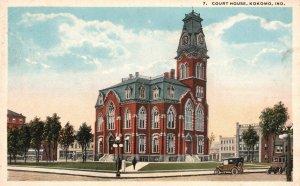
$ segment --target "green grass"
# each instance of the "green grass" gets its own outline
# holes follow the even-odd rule
[[[181,170],[198,169],[215,169],[216,167],[216,166],[220,165],[220,163],[214,162],[207,162],[203,163],[151,163],[147,165],[138,171],[145,171],[162,170]]]
[[[44,162],[37,163],[30,162],[26,163],[21,163],[11,164],[14,165],[30,166],[41,167],[51,168],[68,169],[83,169],[98,170],[102,170],[113,171],[116,169],[115,164],[115,162],[88,162],[84,163],[80,162],[56,162],[52,163]],[[132,164],[128,163],[125,165],[128,166]]]

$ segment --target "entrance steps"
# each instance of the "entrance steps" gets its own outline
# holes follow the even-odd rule
[[[114,162],[114,155],[108,154],[106,154],[100,158],[99,161],[102,162]]]

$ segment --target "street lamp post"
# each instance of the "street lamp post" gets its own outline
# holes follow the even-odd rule
[[[123,147],[123,143],[121,141],[121,134],[119,135],[117,135],[114,142],[113,147],[117,150],[117,154],[116,167],[117,171],[116,169],[116,177],[120,177],[120,173],[119,168],[120,170],[119,164],[120,164],[119,160],[120,162],[119,155],[119,148],[122,147]]]
[[[287,181],[292,181],[292,177],[291,172],[292,168],[291,155],[291,129],[293,124],[291,123],[286,123],[285,128],[286,126],[287,130],[285,130],[283,134],[279,135],[279,138],[282,139],[287,139],[287,150],[286,155],[287,161],[286,159],[287,166],[286,171]]]

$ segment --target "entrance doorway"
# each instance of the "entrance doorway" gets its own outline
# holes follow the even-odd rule
[[[114,140],[113,136],[110,136],[108,143],[109,142],[108,148],[109,147],[108,153],[110,154],[114,154],[114,150],[113,143],[114,145]]]

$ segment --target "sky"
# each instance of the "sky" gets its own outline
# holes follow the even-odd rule
[[[52,8],[40,7],[28,8],[10,7],[8,11],[8,108],[26,116],[28,122],[36,116],[44,120],[47,116],[57,113],[61,118],[62,125],[69,121],[77,130],[84,121],[91,126],[95,121],[95,105],[99,90],[118,83],[130,73],[140,72],[140,74],[153,77],[174,68],[176,64],[175,57],[183,24],[182,20],[187,13],[191,12],[191,8],[158,8],[138,8]],[[292,22],[292,8],[208,8],[194,7],[195,12],[200,13],[209,55],[207,71],[207,101],[209,105],[209,133],[213,132],[217,136],[234,136],[236,122],[243,124],[258,123],[261,110],[282,101],[287,107],[291,118],[292,116],[291,98],[292,88],[291,80],[292,68],[291,52],[292,40],[291,28]]]

